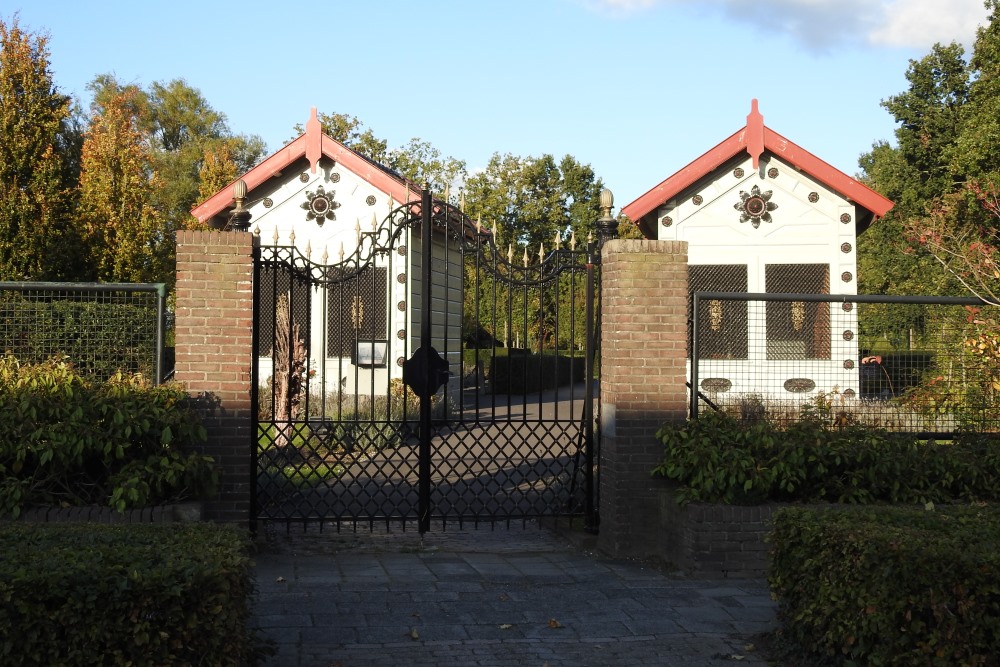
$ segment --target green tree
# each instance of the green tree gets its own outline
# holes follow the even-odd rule
[[[71,220],[72,196],[79,152],[79,140],[69,97],[60,93],[54,83],[50,69],[47,35],[31,33],[23,29],[16,18],[10,24],[0,20],[0,280],[66,279],[75,277],[80,268],[79,239]]]
[[[413,137],[407,145],[389,152],[387,166],[405,178],[421,186],[428,184],[433,192],[442,193],[447,189],[455,192],[457,183],[464,182],[467,174],[465,162],[452,157],[443,157],[440,152],[428,142]]]
[[[456,193],[460,184],[464,182],[467,172],[465,162],[449,156],[445,158],[438,149],[428,142],[414,137],[405,146],[389,150],[387,140],[379,138],[356,117],[347,114],[318,112],[317,117],[325,134],[365,157],[396,172],[402,177],[420,186],[428,184],[434,193],[442,193],[447,189]],[[301,135],[305,128],[298,123],[294,130]]]
[[[225,115],[215,110],[198,90],[190,86],[182,79],[175,79],[166,83],[153,82],[148,93],[150,113],[146,129],[152,147],[151,158],[153,167],[159,179],[159,186],[155,192],[155,204],[159,213],[169,221],[169,227],[174,230],[186,228],[193,222],[189,212],[199,199],[202,169],[207,155],[210,160],[223,155],[233,163],[237,175],[251,169],[266,153],[264,141],[255,135],[235,135],[230,131]]]
[[[386,164],[389,156],[387,142],[375,136],[372,130],[364,127],[363,123],[356,117],[345,114],[336,113],[328,114],[320,112],[316,115],[322,127],[322,132],[349,148],[379,164]],[[297,123],[294,128],[297,135],[304,133],[305,129],[303,125]]]
[[[541,245],[552,246],[557,232],[564,242],[574,232],[581,243],[594,228],[594,223],[600,215],[599,200],[602,183],[589,165],[581,165],[573,156],[565,156],[558,164],[551,155],[523,158],[511,155],[494,153],[485,170],[467,179],[465,193],[468,213],[471,217],[481,219],[487,227],[497,226],[502,244],[529,245],[534,253]]]

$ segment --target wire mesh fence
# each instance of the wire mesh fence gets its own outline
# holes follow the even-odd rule
[[[0,352],[11,354],[23,363],[40,363],[55,357],[64,357],[73,363],[81,373],[102,382],[118,371],[143,374],[157,381],[164,379],[165,295],[165,284],[130,284],[0,282]]]
[[[949,437],[961,432],[1000,433],[1000,309],[973,298],[904,297],[783,293],[744,293],[695,291],[691,299],[690,365],[692,417],[705,408],[723,410],[745,421],[766,419],[781,426],[807,417],[825,420],[834,427],[865,426],[934,437]]]

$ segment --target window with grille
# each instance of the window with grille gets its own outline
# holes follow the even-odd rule
[[[308,278],[296,273],[294,269],[288,265],[278,264],[261,266],[259,270],[258,300],[259,308],[257,327],[258,338],[257,345],[257,354],[261,357],[271,356],[275,341],[274,340],[278,317],[278,297],[284,295],[288,301],[288,310],[292,326],[298,323],[300,336],[308,347],[309,339],[310,288]]]
[[[747,302],[730,300],[699,300],[698,325],[699,337],[697,355],[701,359],[747,359],[748,352]],[[747,292],[747,265],[690,265],[688,269],[689,291]],[[688,309],[688,320],[692,321],[692,301],[689,296]],[[692,342],[689,330],[688,350],[692,350]]]
[[[357,275],[343,281],[330,284],[327,289],[327,357],[355,358],[359,343],[370,343],[387,340],[388,303],[387,298],[387,268],[368,266]]]
[[[766,305],[766,322],[767,356],[768,360],[798,359],[830,359],[830,303],[795,301],[769,301]],[[765,266],[765,292],[773,293],[829,294],[829,267],[825,264],[776,264]]]

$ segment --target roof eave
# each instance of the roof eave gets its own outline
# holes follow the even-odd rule
[[[414,189],[408,181],[398,177],[323,133],[314,107],[304,133],[191,210],[192,215],[203,223],[222,213],[233,204],[233,187],[237,181],[242,180],[246,183],[248,193],[270,180],[279,176],[294,162],[303,158],[308,159],[311,171],[315,172],[322,156],[339,163],[400,203],[408,201]]]
[[[866,219],[865,229],[875,220],[884,216],[893,206],[893,202],[794,143],[764,125],[755,99],[745,126],[698,158],[623,208],[621,213],[637,223],[645,235],[651,239],[654,235],[656,210],[745,150],[754,161],[755,169],[763,152],[767,151],[781,158],[797,169],[811,176],[842,196],[863,208],[868,213],[857,216]]]

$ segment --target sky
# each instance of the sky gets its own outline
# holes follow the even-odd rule
[[[294,125],[304,125],[311,109],[354,116],[395,149],[417,138],[466,163],[471,173],[484,168],[493,154],[572,156],[590,166],[614,194],[617,211],[742,127],[755,97],[767,126],[851,176],[858,173],[858,158],[878,141],[893,142],[895,123],[879,102],[906,89],[907,64],[926,55],[934,43],[958,41],[970,52],[977,26],[988,18],[982,0],[349,0],[302,2],[194,0],[0,0],[0,18],[9,23],[16,15],[23,29],[48,33],[52,73],[57,87],[88,105],[87,84],[97,75],[111,73],[124,83],[148,84],[180,78],[199,90],[213,108],[225,114],[233,133],[260,135],[273,153],[294,136]]]

